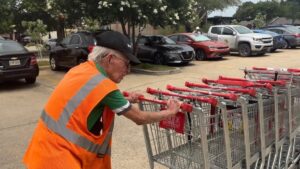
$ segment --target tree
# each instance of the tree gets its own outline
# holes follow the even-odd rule
[[[297,0],[287,0],[287,1],[282,3],[283,11],[283,16],[287,17],[288,18],[292,19],[293,24],[295,20],[300,18],[300,2]]]
[[[99,1],[99,10],[100,16],[105,16],[106,19],[103,21],[112,22],[118,21],[121,24],[123,33],[127,36],[131,38],[132,42],[135,42],[135,29],[137,26],[141,31],[147,23],[156,27],[158,26],[163,27],[167,25],[172,25],[176,26],[179,24],[193,19],[193,10],[190,5],[190,0],[151,0],[124,0],[122,1],[108,0],[106,1]]]
[[[206,19],[208,15],[212,12],[216,10],[222,10],[230,6],[232,6],[240,4],[240,0],[222,0],[224,1],[216,0],[194,0],[193,6],[196,11],[199,18],[200,22],[206,23]]]
[[[0,7],[0,15],[1,13],[0,22],[0,33],[5,33],[14,31],[12,30],[13,20],[13,15],[11,11],[12,0],[1,0]]]
[[[37,21],[23,21],[22,24],[23,27],[26,28],[26,32],[30,37],[31,35],[32,40],[38,44],[37,46],[40,57],[44,57],[42,55],[42,45],[41,47],[42,41],[42,37],[46,35],[47,33],[47,29],[46,31],[47,26],[45,25],[44,25],[43,21],[38,19]]]

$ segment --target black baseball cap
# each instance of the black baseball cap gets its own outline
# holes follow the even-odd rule
[[[129,61],[133,63],[137,64],[141,63],[139,59],[135,56],[133,55],[133,51],[132,46],[128,38],[124,35],[119,32],[115,31],[106,31],[96,36],[96,45],[108,48],[113,49],[121,53],[125,56],[126,56]]]

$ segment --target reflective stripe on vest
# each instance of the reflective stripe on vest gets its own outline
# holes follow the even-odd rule
[[[108,133],[103,142],[102,145],[98,144],[96,144],[92,142],[86,138],[71,130],[66,127],[68,122],[72,115],[72,114],[82,101],[90,92],[92,90],[106,77],[101,74],[99,74],[90,79],[79,91],[66,105],[66,106],[61,114],[60,118],[56,121],[54,120],[43,110],[41,117],[41,118],[49,129],[63,137],[67,140],[87,150],[88,151],[99,155],[102,156],[106,154],[110,155],[111,149],[110,151],[109,142],[111,140],[114,123],[114,120],[112,123],[109,129]]]

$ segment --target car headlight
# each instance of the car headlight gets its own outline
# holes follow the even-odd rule
[[[260,38],[253,38],[254,41],[262,42],[262,39]]]

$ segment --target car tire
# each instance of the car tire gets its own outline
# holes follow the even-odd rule
[[[25,79],[26,83],[30,84],[34,84],[36,81],[36,77],[28,77],[26,78]]]
[[[57,60],[56,62],[55,58],[50,56],[49,62],[51,70],[55,71],[59,70],[59,66],[57,64]]]
[[[156,53],[154,56],[154,64],[163,65],[166,63],[165,60],[165,59],[160,53]]]
[[[249,44],[245,43],[241,43],[240,45],[239,43],[238,50],[240,55],[246,57],[251,55],[251,48]]]
[[[200,49],[196,50],[196,52],[195,59],[198,60],[202,61],[206,59],[206,57],[207,57],[205,53],[202,49]]]
[[[283,49],[287,49],[289,46],[288,42],[285,40],[285,43],[283,47],[281,48]]]

